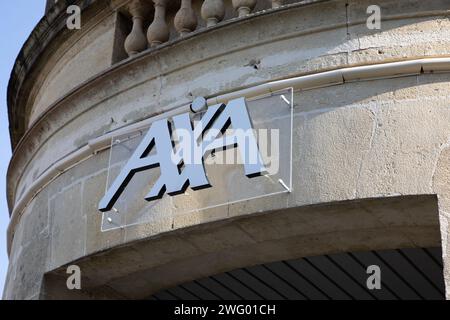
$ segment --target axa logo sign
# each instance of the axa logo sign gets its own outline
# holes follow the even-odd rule
[[[211,187],[205,168],[205,159],[210,153],[231,148],[237,148],[244,167],[245,175],[250,178],[266,173],[266,168],[263,162],[246,104],[245,97],[230,101],[227,105],[221,104],[209,107],[198,122],[193,123],[189,113],[181,114],[170,119],[164,119],[154,122],[141,142],[110,187],[106,194],[100,201],[99,210],[103,212],[112,210],[115,204],[136,173],[158,167],[160,168],[160,177],[151,188],[145,199],[149,201],[162,198],[166,193],[172,196],[185,192],[188,187],[194,190],[198,190]]]

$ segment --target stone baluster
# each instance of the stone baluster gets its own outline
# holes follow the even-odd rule
[[[225,13],[225,8],[224,1],[222,0],[205,0],[202,5],[201,12],[202,18],[206,21],[207,25],[207,27],[210,27],[215,25],[224,19]]]
[[[176,29],[182,37],[187,34],[194,31],[197,27],[197,17],[192,7],[192,0],[182,0],[180,9],[177,13],[174,20],[174,24]]]
[[[168,41],[170,36],[170,31],[168,25],[166,21],[166,11],[168,0],[153,0],[155,9],[154,19],[147,32],[147,40],[151,47],[159,45]]]
[[[147,16],[150,11],[150,7],[145,1],[139,0],[134,0],[129,4],[128,10],[132,17],[133,24],[131,33],[127,37],[124,44],[125,50],[129,56],[134,55],[147,49],[147,40],[145,35],[144,26],[145,17]]]
[[[272,8],[277,8],[283,5],[283,0],[272,0]]]
[[[232,4],[234,8],[234,9],[238,11],[238,15],[239,17],[243,17],[251,13],[251,11],[255,8],[256,4],[256,0],[232,0]]]

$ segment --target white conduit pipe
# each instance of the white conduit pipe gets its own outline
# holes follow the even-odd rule
[[[225,103],[236,98],[243,97],[250,98],[292,87],[298,90],[305,90],[342,84],[347,82],[409,76],[424,73],[450,72],[450,58],[428,58],[407,61],[377,64],[368,66],[352,67],[270,82],[208,99],[207,102],[208,106],[220,103]],[[189,111],[189,106],[183,106],[109,133],[88,142],[88,144],[51,165],[27,190],[23,196],[17,201],[11,215],[11,219],[8,229],[8,253],[9,255],[15,228],[28,204],[35,198],[38,193],[61,174],[99,152],[109,148],[113,137],[146,128],[156,120]]]

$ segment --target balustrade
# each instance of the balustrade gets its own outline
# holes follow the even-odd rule
[[[125,6],[132,21],[132,28],[124,43],[125,49],[130,57],[149,48],[153,48],[163,44],[177,37],[183,37],[201,28],[210,28],[215,26],[225,20],[233,18],[243,18],[255,12],[255,9],[264,10],[268,10],[278,8],[283,5],[283,0],[230,0],[226,1],[222,0],[132,0]],[[145,26],[149,27],[145,31]]]
[[[144,22],[146,17],[150,11],[150,8],[147,2],[142,0],[133,0],[129,5],[128,10],[131,15],[133,24],[131,33],[129,34],[124,43],[125,49],[129,56],[135,55],[136,54],[147,49],[147,39],[145,35],[144,26]]]

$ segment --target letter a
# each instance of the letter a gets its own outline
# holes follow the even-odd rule
[[[66,282],[67,288],[70,290],[81,290],[81,270],[78,266],[72,265],[73,266],[69,266],[66,272],[67,274],[71,274],[68,278]]]
[[[381,288],[381,272],[380,267],[375,265],[372,265],[368,267],[366,272],[367,274],[371,274],[368,278],[366,283],[367,287],[370,291],[375,289],[380,290]]]

